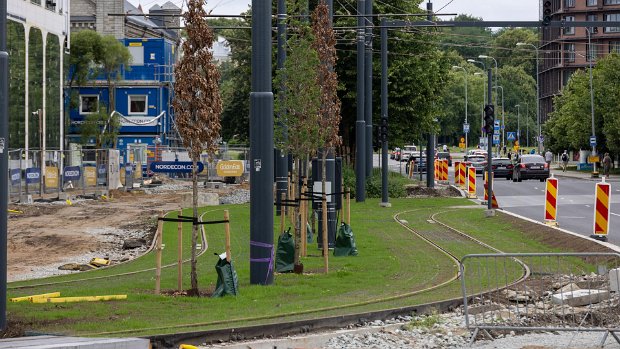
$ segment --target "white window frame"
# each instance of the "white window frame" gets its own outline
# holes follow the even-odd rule
[[[128,109],[128,115],[148,115],[148,95],[146,94],[136,94],[134,95],[128,95],[128,105],[127,103]],[[131,109],[131,103],[132,97],[144,97],[145,104],[144,111],[142,112],[132,112]]]
[[[604,15],[604,21],[616,21],[619,17],[620,19],[620,13],[610,13]],[[620,27],[604,27],[604,33],[619,33],[620,31]]]
[[[99,112],[99,95],[95,94],[84,94],[79,96],[79,114],[81,115],[85,115],[94,114]],[[88,112],[83,110],[83,97],[95,97],[97,100],[96,106],[96,110],[94,111]]]
[[[565,27],[563,31],[563,34],[566,35],[575,35],[575,27]],[[571,22],[575,21],[575,17],[573,16],[565,16],[564,19],[565,22]]]

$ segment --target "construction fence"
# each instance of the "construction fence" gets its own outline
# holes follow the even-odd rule
[[[472,343],[480,333],[489,337],[498,331],[550,331],[601,332],[601,346],[610,334],[620,345],[620,253],[521,253],[519,254],[489,254],[467,255],[461,261],[462,288],[466,327],[473,332]]]
[[[105,193],[109,190],[122,188],[131,189],[143,186],[145,181],[158,172],[174,178],[191,179],[191,161],[185,149],[160,146],[145,146],[130,146],[124,150],[75,148],[68,150],[31,150],[17,149],[9,151],[9,198],[11,202],[29,202],[32,198],[43,197],[54,194],[61,198],[61,193],[72,195],[95,195],[99,193]],[[250,151],[246,148],[221,147],[211,160],[205,153],[198,167],[201,171],[199,176],[214,180],[223,179],[221,168],[218,174],[218,162],[228,160],[239,160],[225,166],[219,166],[229,170],[223,172],[240,181],[249,177],[247,162]],[[168,168],[183,168],[180,170],[169,170],[157,171],[157,164],[169,164]],[[236,171],[230,171],[231,167]]]

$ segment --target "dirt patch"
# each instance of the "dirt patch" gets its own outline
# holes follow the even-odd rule
[[[435,188],[428,188],[425,186],[412,186],[406,186],[407,193],[407,197],[413,198],[428,197],[460,197],[461,193],[456,189],[450,186],[439,186]]]

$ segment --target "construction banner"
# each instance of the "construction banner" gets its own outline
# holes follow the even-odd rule
[[[54,166],[46,166],[45,169],[45,187],[48,188],[57,188],[59,184],[58,171],[58,167]]]
[[[85,166],[84,169],[84,173],[85,185],[88,186],[96,186],[97,184],[97,172],[96,167],[90,166]]]

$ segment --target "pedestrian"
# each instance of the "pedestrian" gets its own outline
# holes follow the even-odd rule
[[[446,152],[448,151],[448,148],[446,144],[444,144],[443,147],[443,151]]]
[[[567,151],[568,150],[564,150],[563,154],[561,155],[561,159],[563,172],[566,172],[567,167],[569,159],[569,157]]]
[[[549,150],[547,150],[544,157],[549,169],[551,168],[551,163],[553,159],[553,155],[551,151]]]
[[[512,158],[512,152],[510,151],[509,152],[508,150],[507,157],[510,161]]]
[[[611,158],[609,155],[609,153],[605,153],[603,160],[603,169],[604,175],[605,177],[609,177],[611,166]]]

